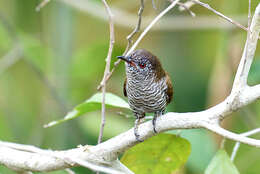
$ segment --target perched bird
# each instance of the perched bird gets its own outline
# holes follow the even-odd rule
[[[172,83],[168,74],[163,68],[158,58],[151,53],[143,49],[135,51],[128,56],[118,56],[119,59],[125,61],[126,73],[126,78],[124,84],[123,91],[125,96],[128,97],[128,102],[136,118],[134,132],[135,136],[138,141],[142,141],[139,137],[138,130],[138,126],[141,121],[141,119],[145,117],[145,113],[154,113],[153,124],[153,129],[156,134],[156,121],[157,117],[164,114],[165,109],[167,105],[171,102],[173,94],[173,90]]]

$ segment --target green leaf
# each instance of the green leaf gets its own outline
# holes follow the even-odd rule
[[[213,157],[214,156],[217,149],[217,147],[212,136],[210,135],[208,131],[201,129],[191,129],[187,130],[181,130],[181,136],[184,138],[188,139],[191,144],[192,150],[186,165],[189,169],[195,173],[203,173],[203,172],[208,165],[210,161]],[[178,133],[175,131],[180,131],[180,130],[176,130],[174,131],[170,131],[167,133]]]
[[[77,106],[62,119],[61,120],[53,121],[44,126],[46,129],[46,127],[50,127],[61,123],[75,118],[83,115],[87,113],[87,112],[91,112],[96,111],[101,109],[102,97],[102,93],[97,93],[94,95],[89,99],[84,102],[85,103],[80,104]],[[106,108],[119,108],[130,109],[130,108],[127,102],[119,97],[111,93],[106,93],[105,96],[105,102]]]
[[[184,165],[187,160],[191,150],[190,144],[187,140],[172,134],[160,134],[153,137],[137,145],[125,152],[121,160],[128,168],[137,174],[156,174],[160,173],[165,174],[170,174],[178,170],[180,167]]]
[[[211,161],[205,172],[205,174],[239,174],[239,172],[233,163],[228,155],[225,150],[221,149],[216,153],[216,154],[212,160]]]

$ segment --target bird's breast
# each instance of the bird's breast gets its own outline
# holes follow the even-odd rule
[[[166,92],[165,92],[167,88],[165,79],[163,78],[159,81],[155,81],[154,79],[144,80],[142,81],[136,80],[129,78],[127,82],[126,88],[128,97],[128,101],[130,106],[134,112],[146,112],[150,113],[152,112],[164,110],[167,104],[166,97]]]

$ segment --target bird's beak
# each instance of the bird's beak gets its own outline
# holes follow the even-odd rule
[[[130,63],[131,63],[130,57],[121,56],[117,56],[117,58],[127,62]]]

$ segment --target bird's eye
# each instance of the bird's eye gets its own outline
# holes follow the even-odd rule
[[[140,68],[142,68],[142,69],[146,67],[146,64],[145,63],[141,63],[140,65],[139,63]]]

